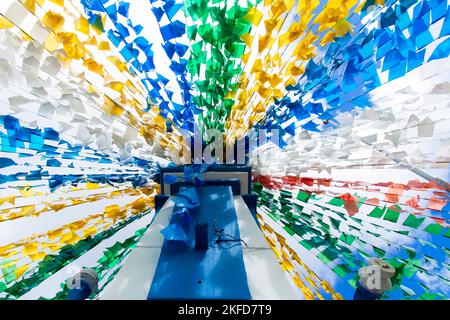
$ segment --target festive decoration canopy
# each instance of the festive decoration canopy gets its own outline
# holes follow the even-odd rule
[[[371,257],[382,257],[396,268],[394,288],[383,296],[388,299],[448,299],[450,293],[449,232],[450,88],[450,11],[447,0],[246,0],[1,0],[0,11],[0,298],[65,298],[65,281],[77,267],[94,267],[100,275],[100,296],[153,217],[154,196],[159,188],[155,178],[160,166],[167,166],[187,145],[185,137],[211,129],[219,129],[230,143],[259,129],[280,130],[280,146],[264,143],[257,150],[268,156],[257,158],[250,153],[260,224],[282,267],[307,299],[352,299],[359,269]]]

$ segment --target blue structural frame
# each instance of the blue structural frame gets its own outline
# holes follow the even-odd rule
[[[256,215],[257,201],[257,196],[254,194],[252,194],[252,169],[250,166],[228,165],[212,165],[207,168],[206,172],[246,172],[248,176],[248,194],[243,194],[242,197],[257,224],[259,225]],[[159,175],[159,179],[161,187],[161,194],[155,196],[155,211],[157,214],[164,205],[169,198],[169,196],[164,194],[164,175],[167,173],[184,173],[184,166],[173,167],[161,168]],[[233,193],[236,194],[236,186],[234,186]],[[217,181],[211,183],[215,184],[222,184]]]
[[[165,195],[156,195],[155,198],[155,213],[157,214],[159,211],[164,205],[169,198],[169,196]]]
[[[201,185],[204,186],[213,185],[217,186],[224,185],[230,186],[232,189],[233,195],[240,195],[241,193],[240,179],[213,179],[211,180],[207,180]],[[171,183],[170,194],[173,195],[179,193],[181,187],[186,186],[191,186],[195,185],[191,182],[176,182],[172,184]]]
[[[250,166],[228,165],[212,165],[207,167],[206,172],[246,172],[248,175],[248,180],[249,194],[251,193],[252,187],[251,182],[252,184],[252,169]],[[160,173],[159,179],[161,187],[161,194],[164,194],[164,173],[180,173],[184,172],[184,166],[177,166],[174,167],[161,168]]]

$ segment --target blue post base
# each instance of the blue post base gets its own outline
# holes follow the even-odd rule
[[[195,249],[200,251],[204,251],[208,250],[208,225],[207,221],[199,224],[198,223],[195,227]]]
[[[82,280],[80,282],[80,288],[69,289],[68,295],[66,299],[67,300],[84,300],[89,297],[92,291],[89,285],[86,281]]]
[[[355,291],[354,298],[354,300],[376,300],[380,298],[381,298],[382,294],[376,294],[369,291],[365,288],[358,282],[357,287]]]

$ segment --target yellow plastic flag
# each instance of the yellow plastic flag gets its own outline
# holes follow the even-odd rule
[[[165,118],[158,114],[153,120],[154,121],[152,122],[160,128],[164,130],[165,130],[166,125],[166,121]]]
[[[332,296],[333,300],[344,300],[343,296],[342,295],[338,293],[334,293]]]
[[[15,202],[16,196],[10,196],[6,197],[0,198],[0,205],[2,205],[7,202],[13,205],[15,205]]]
[[[111,48],[109,42],[105,41],[101,41],[99,45],[98,46],[98,50],[105,51],[111,50]]]
[[[319,299],[320,300],[325,300],[325,298],[317,291],[315,292],[317,296]]]
[[[7,19],[6,17],[2,16],[0,16],[0,30],[3,29],[8,29],[14,27],[14,24]]]
[[[253,108],[253,110],[256,114],[257,113],[265,112],[265,109],[261,101]]]
[[[73,232],[70,232],[66,234],[60,239],[60,242],[67,244],[73,244],[81,240],[81,237],[77,235],[77,234]]]
[[[295,86],[296,84],[296,82],[294,78],[292,77],[290,77],[284,84],[285,87],[291,86]]]
[[[258,26],[263,16],[263,15],[259,10],[254,7],[250,8],[246,15],[243,17],[251,23],[256,26]]]
[[[255,78],[260,82],[263,84],[269,80],[270,79],[270,75],[264,71],[259,71],[261,72],[256,73]]]
[[[55,3],[55,4],[60,6],[63,7],[64,7],[64,0],[50,0],[50,2]]]
[[[122,72],[126,69],[126,65],[117,57],[113,56],[108,56],[107,59],[112,63]]]
[[[280,259],[281,259],[282,256],[281,253],[278,249],[279,248],[273,247],[272,249],[279,260]]]
[[[86,46],[87,45],[94,46],[98,46],[98,42],[96,37],[94,36],[90,36],[88,40],[84,42]]]
[[[120,206],[116,205],[110,205],[112,206],[108,206],[104,209],[104,213],[107,218],[111,218],[114,219],[119,215],[119,211],[121,210]]]
[[[32,13],[35,14],[35,4],[36,4],[35,0],[24,0],[22,3],[25,8]]]
[[[347,32],[351,32],[352,30],[352,26],[346,19],[342,19],[338,21],[337,21],[333,28],[336,32],[336,35],[339,36],[344,36]]]
[[[50,33],[46,40],[44,44],[46,50],[50,51],[48,52],[52,52],[57,49],[58,49],[59,43],[55,34],[54,33]]]
[[[323,280],[321,283],[322,286],[327,293],[331,293],[333,292],[333,288],[331,286],[327,281]]]
[[[294,7],[296,1],[294,0],[284,0],[284,3],[286,7],[287,12],[288,11]]]
[[[66,207],[67,205],[63,203],[59,204],[49,204],[49,207],[56,212]]]
[[[80,199],[71,199],[71,204],[74,205],[80,204],[85,202],[84,200]]]
[[[294,269],[295,268],[293,264],[288,260],[283,260],[282,263],[283,267],[288,271],[290,271]]]
[[[83,238],[87,238],[86,237],[95,235],[97,232],[97,228],[94,226],[91,227],[87,229],[83,230]]]
[[[39,244],[35,242],[30,242],[32,243],[27,243],[22,246],[24,246],[24,250],[23,250],[25,255],[28,255],[33,254],[38,252],[39,248]]]
[[[33,192],[31,187],[29,186],[24,187],[23,189],[19,190],[19,191],[24,198],[33,196],[34,194],[34,192]]]
[[[87,67],[89,71],[96,73],[102,76],[104,76],[104,70],[102,65],[98,63],[94,60],[89,58],[90,59],[86,59],[83,63],[83,66]]]
[[[58,244],[48,244],[47,246],[50,251],[53,252],[54,252],[60,249],[62,246]]]
[[[125,86],[125,84],[121,82],[117,81],[111,81],[113,82],[109,82],[106,86],[118,92],[122,92]]]
[[[286,5],[283,0],[276,0],[274,1],[273,1],[270,8],[271,18],[274,19],[278,19],[281,15],[287,11],[287,9]]]
[[[281,48],[284,46],[288,45],[290,43],[289,38],[289,32],[286,32],[278,37],[278,47]]]
[[[19,261],[17,260],[12,260],[14,261],[10,261],[2,264],[2,268],[9,268],[15,265],[17,265],[15,264]]]
[[[277,27],[281,25],[281,23],[276,19],[268,19],[264,21],[265,28],[267,33],[272,33],[273,31],[274,30],[279,28]]]
[[[320,45],[323,46],[328,43],[334,41],[335,34],[336,33],[330,30],[324,35],[320,42]]]
[[[89,220],[82,220],[74,222],[69,225],[69,229],[74,232],[79,230],[83,228],[84,228],[88,221]]]
[[[89,21],[83,17],[80,17],[79,19],[75,21],[75,29],[80,32],[85,34],[88,35],[90,34],[89,29]]]
[[[306,68],[302,65],[298,66],[295,65],[295,62],[290,62],[287,67],[287,74],[293,76],[298,76],[304,73],[305,69]],[[295,85],[295,84],[296,83],[292,84]]]
[[[146,203],[144,198],[142,197],[132,202],[130,205],[133,210],[134,211],[139,213],[140,212],[145,211],[143,210],[147,208],[147,203]]]
[[[105,94],[104,98],[105,98],[104,104],[102,108],[105,112],[111,115],[118,116],[122,115],[125,111],[122,107],[107,96]]]
[[[52,230],[47,232],[47,235],[50,240],[56,239],[57,238],[63,235],[63,229],[55,229],[57,230]]]
[[[20,216],[27,216],[33,214],[35,211],[35,205],[29,205],[31,206],[26,206],[22,207],[20,212]]]
[[[51,10],[47,11],[41,20],[42,24],[50,29],[55,32],[59,31],[63,25],[65,20],[63,16]]]
[[[293,52],[293,56],[297,56],[300,60],[307,61],[314,57],[315,53],[314,54],[316,47],[313,45],[309,45],[317,39],[317,35],[316,37],[315,34],[313,38],[306,37],[301,41],[300,41],[296,47]]]
[[[57,40],[63,44],[64,50],[68,58],[77,60],[85,57],[86,53],[86,50],[83,44],[79,40],[76,34],[69,32],[61,32],[57,34]]]
[[[254,73],[262,71],[262,60],[260,59],[256,59],[254,62],[251,72]]]
[[[284,93],[279,89],[274,89],[272,93],[272,96],[277,99],[281,99],[284,95]]]
[[[15,250],[17,251],[4,252],[0,252],[0,256],[4,259],[7,259],[11,257],[20,253],[22,252],[20,251]]]
[[[38,261],[44,259],[47,254],[44,252],[40,252],[33,254],[29,255],[30,259],[32,259],[34,261]]]
[[[15,269],[14,272],[14,273],[16,277],[16,279],[20,278],[29,268],[29,266],[30,265],[26,264],[20,267]]]
[[[312,11],[319,5],[320,1],[318,0],[300,0],[302,1],[298,1],[297,12],[297,13],[299,16],[302,11],[306,11],[310,12]]]
[[[295,285],[300,288],[303,288],[305,286],[298,275],[298,273],[294,271],[295,272],[291,275]]]
[[[272,87],[275,87],[282,82],[282,79],[276,74],[272,75],[268,80],[269,82]]]
[[[87,189],[90,190],[98,189],[99,188],[99,184],[97,183],[93,183],[87,182],[86,185]]]
[[[264,99],[267,99],[269,96],[271,91],[270,89],[263,86],[259,86],[258,90],[257,91],[260,96]]]
[[[241,35],[241,38],[247,46],[251,47],[252,45],[253,40],[253,36],[252,36],[248,33]]]
[[[298,39],[302,33],[306,30],[306,26],[296,22],[294,22],[285,33],[278,37],[279,46],[280,48],[285,45],[290,43]]]
[[[266,34],[266,35],[260,37],[258,42],[259,46],[258,49],[259,53],[262,53],[262,51],[271,45],[274,39],[270,34]]]
[[[311,290],[307,287],[303,287],[302,290],[301,290],[305,298],[305,300],[314,300],[315,298],[315,296]]]

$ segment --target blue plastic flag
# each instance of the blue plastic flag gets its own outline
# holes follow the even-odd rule
[[[428,62],[433,60],[445,58],[449,56],[450,54],[450,38],[447,38],[447,39],[440,43],[435,49],[429,59]]]
[[[15,165],[17,164],[11,159],[9,158],[0,158],[0,168],[3,168]]]
[[[177,241],[186,241],[187,239],[186,234],[181,226],[177,223],[172,223],[167,226],[167,227],[160,231],[160,232],[164,237],[166,240]]]
[[[185,34],[185,24],[177,20],[172,23],[169,24],[161,27],[160,30],[163,37],[164,41],[168,41],[175,38],[180,37],[184,34]]]

